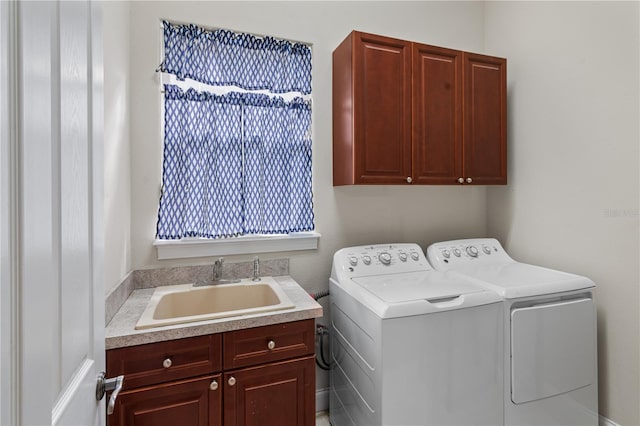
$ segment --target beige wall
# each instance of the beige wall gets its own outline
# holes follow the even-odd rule
[[[131,83],[132,105],[131,117],[132,165],[132,268],[145,268],[172,263],[193,263],[194,260],[178,262],[159,262],[153,247],[161,172],[162,140],[160,130],[159,106],[161,98],[154,71],[160,62],[159,46],[161,38],[160,22],[162,18],[261,34],[266,34],[311,43],[313,47],[313,108],[314,200],[317,230],[322,234],[318,251],[284,254],[291,258],[291,274],[308,289],[327,288],[332,254],[345,245],[391,241],[416,241],[423,244],[453,234],[459,236],[483,234],[485,225],[485,188],[380,187],[336,188],[332,187],[331,52],[352,29],[356,29],[471,50],[482,50],[483,40],[482,5],[477,3],[413,3],[271,2],[136,2],[131,4]]]
[[[131,179],[130,148],[129,71],[130,51],[129,22],[130,8],[128,2],[103,2],[104,52],[105,61],[104,74],[104,148],[105,170],[104,206],[105,248],[104,266],[105,272],[105,289],[107,293],[122,280],[131,269]]]
[[[639,78],[639,10],[637,2],[532,2],[494,2],[486,5],[486,47],[508,57],[509,129],[509,186],[488,189],[488,232],[500,239],[516,259],[587,275],[597,283],[596,298],[598,314],[600,413],[621,425],[640,425],[640,402],[639,233]]]
[[[161,18],[279,37],[311,43],[313,48],[313,175],[316,228],[322,234],[317,251],[269,254],[261,258],[290,257],[290,274],[308,291],[327,289],[333,253],[341,247],[369,243],[414,241],[424,245],[439,239],[483,235],[486,227],[486,189],[479,187],[351,187],[333,188],[332,183],[331,51],[354,29],[473,51],[483,51],[483,7],[482,3],[442,2],[372,3],[318,2],[132,2],[131,7],[131,235],[132,269],[181,264],[211,263],[212,259],[196,259],[181,261],[158,261],[153,247],[161,174],[162,142],[160,130],[160,108],[161,96],[154,71],[160,62]],[[319,374],[318,388],[328,387],[326,375]],[[228,261],[249,260],[253,256],[228,256]]]

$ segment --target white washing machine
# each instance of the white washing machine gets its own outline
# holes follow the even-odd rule
[[[427,257],[436,270],[458,273],[499,294],[504,299],[504,424],[509,426],[522,425],[585,426],[598,424],[596,333],[596,309],[592,293],[595,284],[585,277],[513,261],[496,239],[468,239],[436,243],[427,248]]]
[[[499,295],[454,274],[435,272],[417,244],[386,244],[345,248],[335,253],[330,281],[331,336],[330,417],[332,426],[492,425],[502,424],[503,364],[502,304]]]

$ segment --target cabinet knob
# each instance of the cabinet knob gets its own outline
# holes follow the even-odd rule
[[[466,177],[466,181],[467,183],[471,183],[473,182],[472,178],[468,177],[467,179]]]
[[[270,340],[267,345],[268,349],[271,350],[275,349],[276,345],[275,341],[271,340]]]
[[[407,177],[406,179],[407,183],[412,183],[412,179],[411,177]]]
[[[172,366],[172,362],[170,358],[166,358],[163,362],[163,364],[162,364],[164,368],[170,368]]]
[[[236,380],[232,375],[228,380],[229,387],[230,386],[234,386],[236,384]]]
[[[458,183],[463,184],[464,182],[464,178],[461,177],[457,179]]]
[[[218,386],[218,382],[215,380],[213,380],[210,384],[209,388],[213,391],[217,390],[219,385]]]

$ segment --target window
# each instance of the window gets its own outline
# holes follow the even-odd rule
[[[162,240],[190,241],[194,239],[216,240],[269,235],[287,235],[314,230],[311,169],[311,48],[303,44],[223,30],[210,31],[193,25],[175,25],[164,21],[164,61],[159,69],[167,75],[168,84],[164,84],[164,136],[163,179],[157,226],[158,247],[162,246]]]

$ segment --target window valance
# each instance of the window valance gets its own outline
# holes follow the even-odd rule
[[[188,78],[214,86],[235,86],[248,90],[267,90],[274,93],[299,92],[303,94],[311,94],[311,49],[308,45],[267,37],[257,37],[249,34],[239,33],[221,29],[212,31],[193,25],[177,25],[164,21],[164,61],[159,70],[176,75],[180,79]]]

